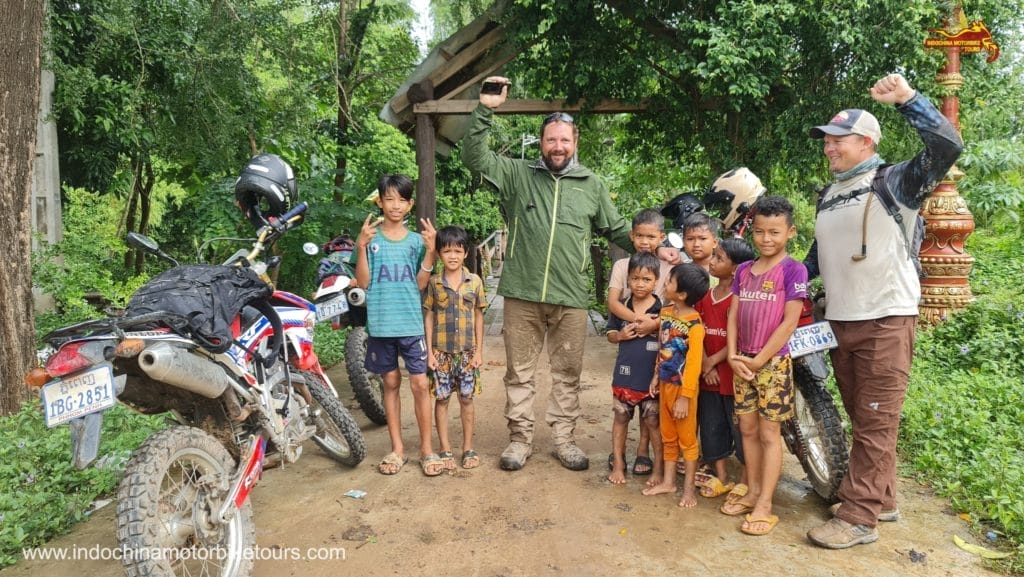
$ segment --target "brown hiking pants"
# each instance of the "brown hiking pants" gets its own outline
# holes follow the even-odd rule
[[[835,516],[850,523],[875,527],[880,511],[896,509],[896,448],[902,407],[905,399],[914,345],[916,316],[891,316],[867,321],[829,321],[838,340],[838,348],[831,351],[832,365],[845,409],[851,421],[853,436],[848,472],[839,489],[839,497],[842,503]]]
[[[555,445],[573,440],[573,432],[580,413],[580,379],[588,318],[586,310],[562,306],[505,298],[503,323],[507,365],[504,381],[507,399],[505,413],[510,433],[510,440],[532,444],[534,425],[533,401],[536,390],[535,372],[546,336],[552,382],[545,422],[551,427]]]

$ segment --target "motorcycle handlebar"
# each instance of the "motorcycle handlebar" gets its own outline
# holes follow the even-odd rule
[[[295,217],[303,214],[307,211],[308,207],[306,202],[301,202],[294,207],[283,214],[279,218],[279,220],[286,223]]]

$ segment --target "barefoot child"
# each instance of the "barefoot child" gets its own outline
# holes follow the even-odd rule
[[[639,408],[642,430],[648,433],[641,438],[649,438],[654,446],[654,472],[657,477],[661,475],[661,444],[658,426],[658,402],[650,390],[658,348],[657,333],[640,334],[636,318],[657,315],[661,308],[661,302],[654,290],[659,278],[660,261],[652,252],[639,251],[628,259],[627,273],[630,295],[623,304],[629,312],[624,319],[613,313],[609,317],[607,338],[609,342],[619,344],[614,373],[612,379],[613,407],[612,452],[613,456],[612,471],[607,479],[615,485],[625,483],[625,446],[627,430],[635,409]]]
[[[481,390],[479,370],[482,363],[484,309],[486,304],[482,280],[463,266],[471,244],[468,235],[461,227],[449,226],[438,230],[436,248],[444,270],[432,276],[425,292],[423,301],[426,342],[429,355],[427,361],[430,390],[435,399],[435,419],[441,452],[439,454],[446,470],[455,470],[455,462],[448,436],[448,402],[457,388],[463,436],[460,464],[465,469],[476,468],[481,462],[473,447],[474,419],[473,397]]]
[[[629,257],[615,261],[610,272],[607,305],[610,316],[614,315],[624,322],[636,322],[637,336],[653,335],[658,331],[657,311],[652,315],[632,311],[623,303],[631,295],[627,272]],[[645,252],[654,254],[665,239],[664,226],[665,217],[655,209],[643,209],[634,216],[630,236],[636,253]],[[650,458],[648,429],[641,422],[639,440],[632,471],[634,475],[651,475],[654,464]],[[663,260],[659,260],[659,272],[653,293],[664,303],[664,287],[672,266]],[[609,468],[613,467],[613,455],[609,453]]]
[[[704,328],[699,315],[693,307],[709,290],[709,278],[707,272],[694,263],[685,263],[673,267],[666,289],[666,297],[672,304],[662,309],[660,315],[660,347],[655,375],[651,383],[651,391],[660,395],[660,429],[662,434],[664,470],[661,479],[652,478],[643,494],[650,495],[676,492],[676,462],[681,451],[684,462],[684,477],[683,494],[678,506],[687,508],[694,507],[697,501],[694,481],[699,453],[697,434],[697,402],[698,380],[703,353]]]
[[[737,237],[720,241],[709,262],[711,275],[719,281],[694,308],[700,313],[705,328],[704,353],[698,400],[699,437],[704,461],[713,466],[714,474],[698,475],[698,483],[701,487],[700,495],[711,499],[729,491],[732,499],[745,495],[747,489],[745,471],[738,486],[729,481],[725,461],[733,452],[743,464],[742,440],[734,414],[733,372],[727,361],[727,315],[733,298],[732,287],[733,277],[737,266],[753,259],[755,255],[747,242]]]
[[[434,261],[434,251],[425,248],[434,246],[436,232],[428,219],[421,219],[422,233],[413,232],[406,228],[404,221],[413,206],[413,182],[405,175],[384,175],[379,182],[376,203],[382,212],[382,218],[372,222],[373,215],[367,216],[356,241],[358,253],[356,268],[356,284],[367,289],[367,323],[368,337],[365,364],[366,370],[383,376],[383,400],[392,450],[379,464],[378,471],[387,475],[397,474],[407,460],[401,435],[401,410],[399,392],[401,377],[398,361],[399,355],[404,359],[414,400],[414,409],[420,437],[421,469],[426,476],[436,476],[444,470],[441,459],[432,451],[430,401],[425,373],[427,353],[424,340],[423,312],[420,294],[428,282]]]
[[[796,234],[792,205],[783,197],[765,196],[755,203],[752,227],[754,244],[760,254],[757,260],[742,264],[737,268],[732,289],[735,296],[730,307],[727,332],[728,361],[734,371],[735,412],[739,417],[749,489],[747,495],[722,506],[721,512],[728,515],[747,514],[740,530],[751,535],[766,535],[777,525],[779,518],[772,513],[772,500],[782,468],[782,447],[780,424],[793,416],[793,383],[788,341],[797,324],[806,292],[807,272],[805,266],[788,256],[786,243]]]

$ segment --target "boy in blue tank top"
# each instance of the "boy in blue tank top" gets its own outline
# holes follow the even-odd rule
[[[433,250],[425,250],[435,244],[436,232],[429,219],[421,219],[422,234],[410,231],[403,222],[413,206],[413,181],[404,175],[386,175],[379,180],[376,203],[383,215],[371,223],[372,215],[367,216],[357,239],[358,259],[356,269],[356,281],[367,290],[367,325],[368,337],[365,367],[369,371],[383,376],[383,400],[392,450],[378,465],[379,472],[388,475],[397,473],[407,460],[401,435],[401,410],[399,392],[401,377],[398,362],[400,354],[408,371],[420,439],[421,467],[426,476],[437,476],[443,471],[442,459],[432,450],[431,425],[431,405],[426,374],[427,363],[421,295],[432,273],[435,255]]]

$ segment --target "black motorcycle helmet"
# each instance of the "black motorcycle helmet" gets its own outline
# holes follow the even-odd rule
[[[684,221],[692,214],[699,212],[703,209],[703,205],[694,193],[688,192],[684,192],[674,197],[665,204],[660,213],[672,222],[672,228],[680,231],[683,227]]]
[[[288,210],[298,199],[297,188],[292,168],[275,154],[261,154],[251,158],[241,172],[234,186],[236,203],[256,229],[266,225],[269,218],[279,216]]]

